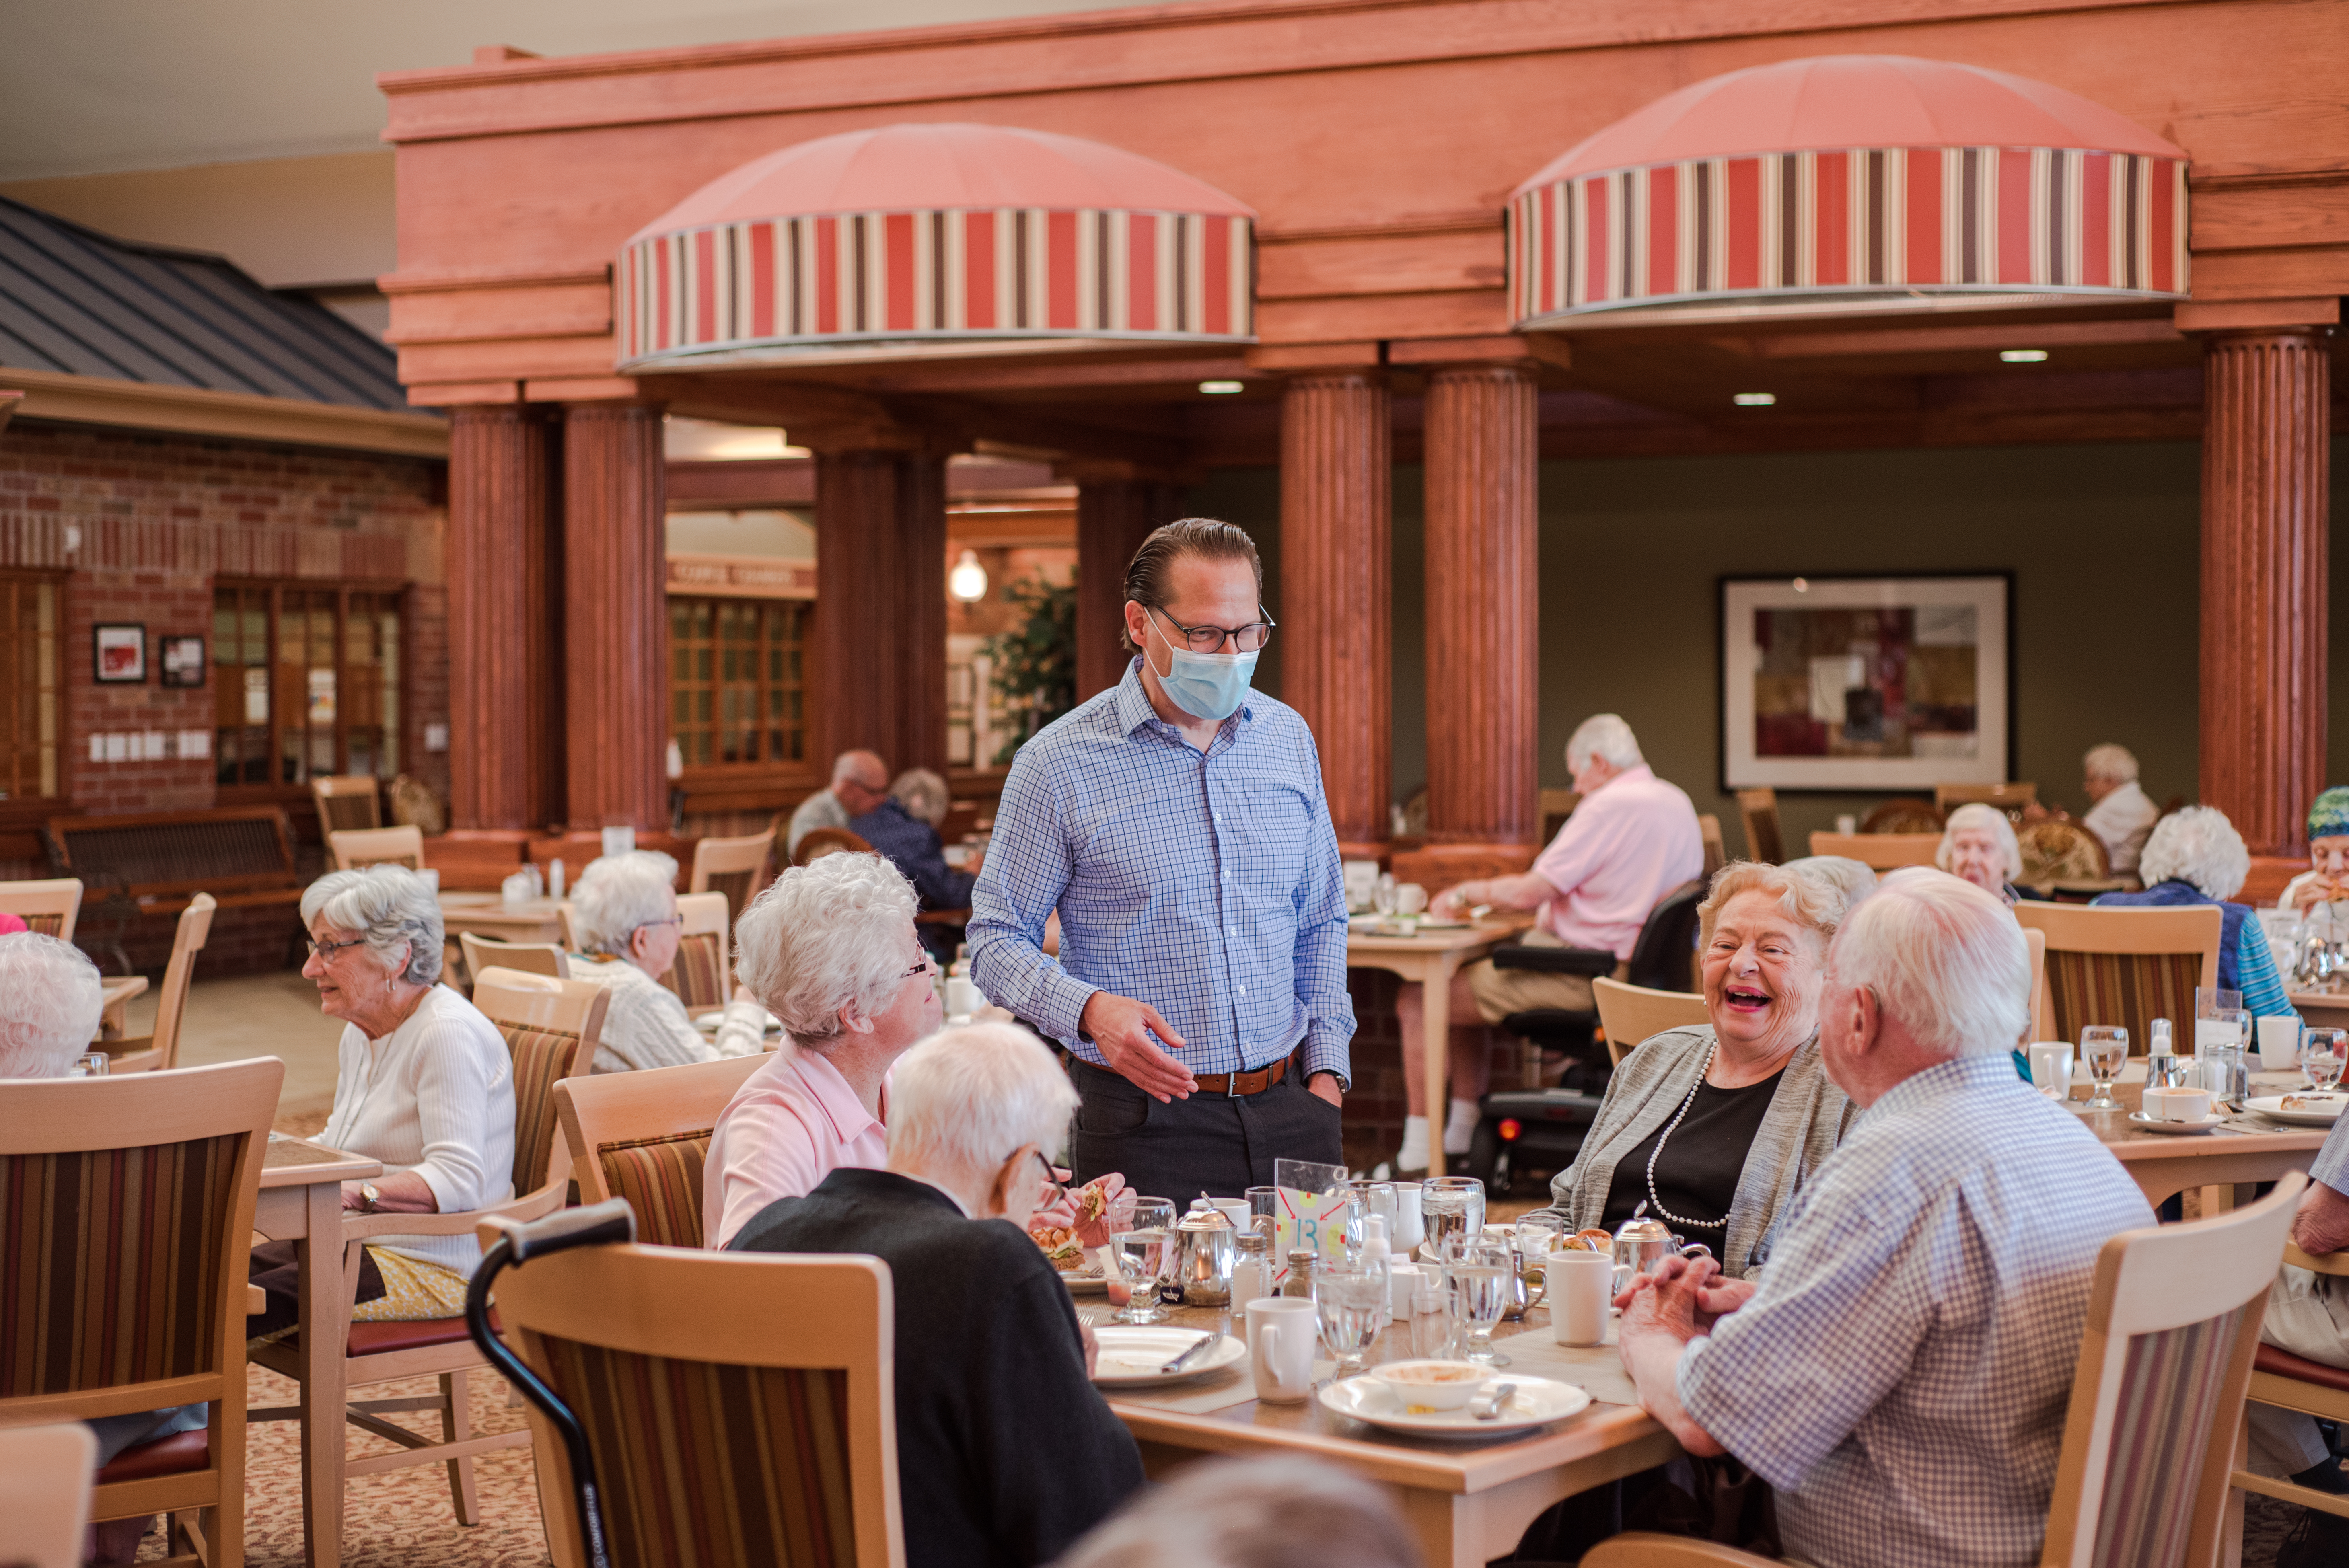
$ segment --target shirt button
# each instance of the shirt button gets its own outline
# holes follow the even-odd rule
[[[1247,995],[1247,987],[1243,985],[1237,987],[1237,995],[1244,996]]]

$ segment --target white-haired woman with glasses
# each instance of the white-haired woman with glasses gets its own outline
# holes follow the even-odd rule
[[[2018,838],[2005,814],[1989,803],[1975,802],[1959,806],[1950,813],[1935,858],[1936,867],[1973,884],[2013,906],[2020,896],[2013,883],[2022,873],[2023,864]]]
[[[440,985],[445,930],[434,892],[411,871],[387,864],[329,873],[305,890],[300,910],[311,939],[302,973],[317,985],[323,1014],[343,1020],[334,1109],[319,1139],[326,1145],[381,1161],[382,1176],[344,1183],[343,1207],[366,1212],[460,1212],[489,1207],[512,1198],[516,1110],[510,1053],[496,1026],[455,990]],[[467,1284],[481,1254],[471,1233],[452,1235],[381,1237],[365,1244],[354,1321],[431,1319],[461,1315]],[[291,1243],[271,1243],[254,1249],[252,1278],[268,1295],[266,1310],[247,1319],[255,1336],[282,1335],[298,1325],[297,1273]]]
[[[665,852],[636,851],[596,859],[585,871],[572,895],[571,930],[579,951],[572,966],[574,977],[600,981],[609,991],[607,1012],[591,1071],[597,1073],[646,1069],[755,1054],[764,1049],[762,1010],[746,988],[738,987],[713,1041],[700,1035],[679,996],[662,983],[681,945],[682,922],[674,888],[678,863]]]

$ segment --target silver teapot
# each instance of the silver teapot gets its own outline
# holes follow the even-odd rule
[[[1175,1261],[1172,1275],[1161,1288],[1161,1298],[1165,1304],[1196,1307],[1224,1307],[1231,1305],[1231,1287],[1237,1253],[1237,1233],[1227,1215],[1212,1208],[1195,1211],[1183,1218],[1175,1229]]]
[[[1662,1220],[1645,1216],[1647,1203],[1643,1201],[1631,1217],[1623,1222],[1614,1234],[1613,1257],[1619,1271],[1616,1289],[1624,1289],[1630,1276],[1651,1272],[1664,1259],[1674,1255],[1690,1258],[1713,1256],[1709,1247],[1702,1243],[1684,1243]]]

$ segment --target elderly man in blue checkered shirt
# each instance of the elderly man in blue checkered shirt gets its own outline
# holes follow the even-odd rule
[[[1798,1201],[1758,1281],[1723,1281],[1708,1260],[1667,1266],[1627,1293],[1619,1347],[1646,1407],[1693,1454],[1734,1456],[1772,1484],[1785,1552],[1818,1568],[2017,1568],[2038,1561],[2095,1258],[2108,1238],[2155,1221],[2141,1192],[2076,1118],[2018,1079],[2008,1053],[2029,1025],[2030,964],[2023,933],[1996,897],[1944,873],[1920,868],[1896,872],[1854,910],[1832,946],[1821,1010],[1822,1048],[1830,1076],[1865,1111]]]
[[[1119,1171],[1132,1189],[1181,1202],[1273,1182],[1276,1158],[1341,1162],[1340,1107],[1355,1022],[1345,982],[1346,907],[1339,852],[1311,734],[1294,710],[1249,688],[1253,665],[1272,628],[1261,607],[1261,569],[1249,536],[1230,523],[1192,518],[1157,529],[1140,547],[1124,578],[1126,642],[1139,652],[1121,682],[1050,725],[1019,750],[1008,777],[968,926],[974,981],[988,998],[1069,1047],[1081,1100],[1070,1157],[1080,1181]],[[1040,948],[1047,920],[1057,909],[1061,925],[1057,963]]]

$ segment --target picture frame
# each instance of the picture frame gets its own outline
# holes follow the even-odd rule
[[[1930,792],[1937,783],[2005,783],[2013,751],[2013,574],[1986,573],[1719,579],[1719,703],[1723,790],[1764,787],[1791,792]]]
[[[206,677],[205,639],[200,635],[164,636],[159,640],[160,678],[161,686],[171,688],[199,688],[204,686]]]
[[[143,684],[146,680],[146,637],[144,623],[96,624],[93,628],[93,677],[98,684]]]

